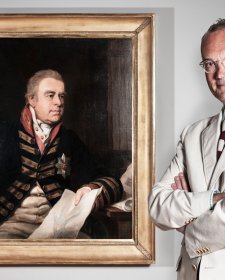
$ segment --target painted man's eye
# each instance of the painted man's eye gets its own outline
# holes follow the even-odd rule
[[[54,95],[52,94],[48,94],[47,97],[49,98],[53,98]]]

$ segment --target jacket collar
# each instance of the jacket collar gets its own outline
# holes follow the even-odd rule
[[[32,115],[29,109],[28,105],[25,105],[25,106],[22,111],[21,114],[20,121],[22,124],[27,133],[34,137],[33,125],[32,116]]]
[[[27,133],[31,135],[33,137],[37,139],[38,136],[34,133],[33,125],[33,121],[31,112],[29,108],[29,105],[25,105],[21,113],[20,121]],[[61,122],[57,124],[53,128],[50,135],[50,143],[54,140],[57,135],[59,131],[61,126],[62,126],[62,122]]]
[[[224,149],[218,161],[216,157],[217,153],[217,149],[218,141],[221,131],[221,123],[224,118],[224,108],[219,114],[212,118],[212,119],[210,123],[205,129],[202,133],[201,137],[202,145],[202,154],[203,160],[204,170],[206,181],[208,185],[208,189],[216,189],[220,186],[218,186],[218,182],[220,175],[224,172],[225,168],[225,151]]]

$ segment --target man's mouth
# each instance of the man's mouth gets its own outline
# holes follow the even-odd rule
[[[54,113],[52,114],[61,114],[62,113],[61,110],[55,110],[50,112]]]
[[[225,86],[225,78],[221,78],[223,79],[219,79],[216,81],[216,85],[219,86]]]

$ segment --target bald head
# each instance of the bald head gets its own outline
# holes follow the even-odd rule
[[[211,38],[210,38],[214,32],[221,31],[221,30],[224,31],[225,29],[225,19],[221,19],[221,18],[217,20],[216,23],[212,24],[207,31],[203,36],[201,42],[201,52],[202,52],[203,47],[206,43],[208,40],[207,41],[208,37],[211,42]]]

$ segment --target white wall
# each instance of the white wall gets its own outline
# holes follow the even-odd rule
[[[216,112],[220,109],[220,105],[210,94],[204,79],[204,75],[198,65],[200,58],[199,46],[201,37],[210,24],[220,17],[224,17],[225,4],[224,0],[106,0],[66,0],[62,1],[58,0],[0,0],[0,13],[25,12],[119,12],[156,12],[157,16],[156,27],[156,122],[156,178],[160,177],[168,164],[175,150],[175,146],[182,128],[187,124]],[[0,280],[25,280],[30,279],[35,280],[52,278],[56,280],[63,279],[67,280],[79,278],[83,280],[92,279],[107,280],[124,277],[134,279],[139,278],[143,280],[148,279],[170,280],[175,279],[175,262],[180,246],[180,237],[179,233],[156,231],[156,264],[150,267],[12,267],[0,267]]]

